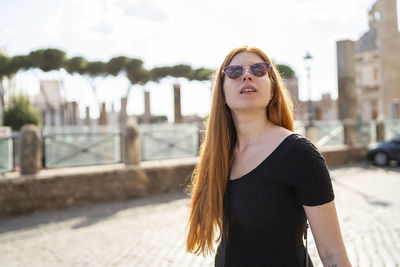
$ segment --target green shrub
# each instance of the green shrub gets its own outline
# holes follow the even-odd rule
[[[3,116],[3,122],[4,126],[10,126],[13,131],[18,131],[26,124],[34,124],[39,126],[40,122],[40,115],[38,111],[34,109],[29,100],[27,96],[19,95],[21,96],[10,97],[7,107],[4,111]]]

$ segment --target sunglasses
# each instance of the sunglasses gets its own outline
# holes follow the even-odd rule
[[[245,70],[245,68],[239,65],[232,65],[225,67],[222,72],[230,78],[234,80],[239,78],[244,74]],[[260,62],[258,63],[252,64],[249,68],[251,73],[255,76],[257,77],[261,77],[265,75],[269,70],[271,66],[268,62]]]

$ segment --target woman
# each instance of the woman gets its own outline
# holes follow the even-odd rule
[[[191,187],[192,195],[188,225],[187,250],[196,254],[214,252],[213,241],[220,241],[215,260],[215,266],[304,266],[309,257],[306,253],[302,238],[308,218],[321,260],[325,266],[350,266],[342,238],[335,208],[333,191],[328,169],[323,158],[312,143],[300,135],[293,132],[293,119],[292,102],[276,68],[262,50],[245,46],[231,50],[214,77],[212,105],[200,154],[200,160],[193,174]]]

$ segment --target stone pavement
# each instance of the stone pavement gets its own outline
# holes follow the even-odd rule
[[[0,221],[0,266],[208,266],[213,266],[213,256],[197,257],[185,252],[184,239],[184,229],[188,208],[188,199],[182,194],[175,193],[127,201],[101,204],[55,211],[49,211]],[[336,205],[346,246],[353,266],[400,266],[400,167],[377,168],[364,162],[332,169],[331,171],[336,197]],[[321,266],[315,246],[311,237],[309,247],[315,266]]]

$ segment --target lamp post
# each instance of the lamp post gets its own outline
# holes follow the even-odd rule
[[[308,86],[308,97],[307,116],[307,121],[308,127],[313,126],[314,123],[313,120],[312,104],[311,99],[311,63],[312,57],[308,50],[306,54],[304,57],[304,58],[306,65],[307,72]]]

